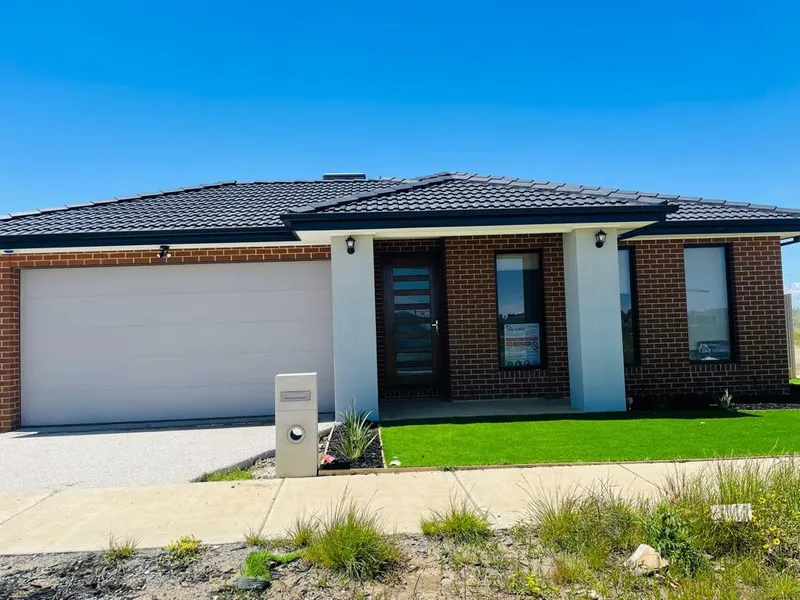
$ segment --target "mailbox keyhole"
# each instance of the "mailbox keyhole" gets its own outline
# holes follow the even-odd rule
[[[291,427],[288,432],[288,438],[290,442],[295,443],[300,443],[304,439],[305,435],[304,429],[301,426],[297,425]]]

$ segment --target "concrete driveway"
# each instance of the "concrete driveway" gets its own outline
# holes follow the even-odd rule
[[[95,488],[124,487],[188,482],[204,473],[226,467],[275,450],[275,430],[272,420],[228,421],[197,421],[93,427],[81,426],[32,429],[22,429],[0,435],[0,491],[76,488]],[[330,427],[330,422],[320,422],[320,430]]]

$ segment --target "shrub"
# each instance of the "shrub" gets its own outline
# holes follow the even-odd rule
[[[201,541],[190,535],[181,537],[168,544],[162,557],[165,562],[186,563],[193,561],[202,553],[203,549]]]
[[[531,494],[528,508],[533,525],[543,545],[553,550],[580,553],[591,552],[595,563],[612,552],[627,551],[638,545],[640,538],[640,515],[642,507],[618,495],[607,485],[585,490],[573,490],[563,494],[559,492],[553,495]]]
[[[311,544],[313,540],[318,534],[320,525],[318,519],[303,517],[297,517],[292,526],[288,529],[286,533],[289,543],[296,548],[302,548],[307,547]]]
[[[205,474],[200,477],[200,482],[214,482],[225,481],[248,480],[254,479],[251,471],[238,467],[226,469]]]
[[[477,511],[469,506],[465,499],[459,505],[452,501],[449,509],[442,511],[433,511],[428,519],[423,519],[421,523],[421,530],[424,535],[442,539],[447,538],[459,543],[469,543],[484,540],[491,536],[491,530],[486,514]]]
[[[378,432],[372,428],[372,424],[369,420],[370,412],[358,411],[352,406],[342,415],[343,421],[335,426],[340,429],[340,437],[334,449],[350,461],[355,461],[362,457],[364,453],[377,436]]]
[[[673,507],[665,504],[658,507],[643,520],[643,527],[647,542],[663,556],[670,561],[670,565],[686,576],[692,576],[704,570],[709,565],[706,557],[690,534],[690,527],[685,518]]]
[[[381,531],[381,520],[364,506],[359,506],[355,502],[342,500],[320,524],[319,531],[313,535],[304,557],[316,566],[328,568],[357,580],[373,579],[396,564],[400,557],[400,550],[396,543]]]
[[[118,539],[114,536],[110,535],[108,544],[104,550],[104,556],[107,561],[112,564],[116,564],[126,559],[130,558],[137,552],[138,544],[134,538],[129,537]]]
[[[722,409],[726,410],[730,409],[733,402],[733,395],[726,388],[723,393],[717,398],[717,406]]]

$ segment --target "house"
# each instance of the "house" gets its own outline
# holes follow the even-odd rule
[[[408,397],[453,399],[568,398],[581,411],[625,411],[627,397],[712,392],[783,394],[788,390],[780,246],[800,235],[800,211],[751,204],[460,173],[443,173],[412,179],[370,179],[358,174],[331,175],[317,181],[221,183],[11,215],[0,221],[1,339],[0,431],[20,426],[225,417],[272,414],[275,373],[317,371],[322,411],[345,410],[351,403],[378,416],[381,403]]]

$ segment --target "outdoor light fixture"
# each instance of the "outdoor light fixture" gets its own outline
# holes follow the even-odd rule
[[[169,245],[161,245],[157,254],[158,258],[167,259],[173,258],[171,253]]]
[[[595,235],[596,243],[596,247],[598,248],[602,248],[605,243],[607,234],[606,233],[606,232],[601,229]]]
[[[344,241],[346,242],[347,252],[349,254],[354,254],[355,250],[355,239],[351,236],[350,236]]]

